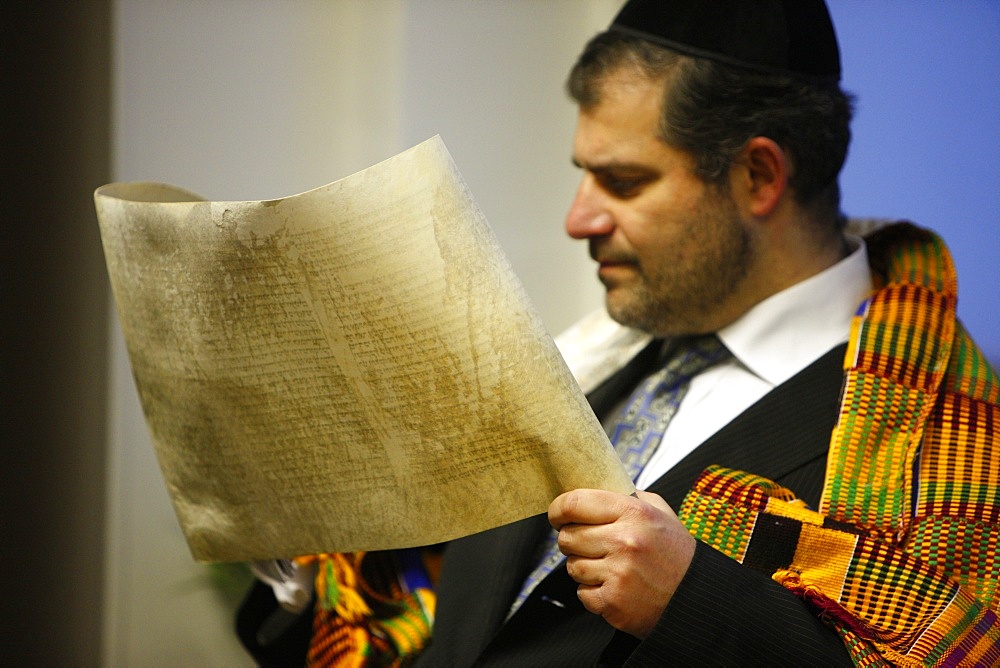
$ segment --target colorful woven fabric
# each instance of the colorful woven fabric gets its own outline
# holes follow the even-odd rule
[[[839,421],[832,436],[824,494],[818,512],[806,508],[786,489],[746,473],[717,468],[706,471],[686,499],[679,514],[695,536],[746,565],[765,572],[810,603],[839,631],[857,665],[1000,665],[1000,555],[1000,381],[955,318],[956,282],[951,260],[939,239],[906,223],[886,228],[867,239],[874,267],[884,280],[856,316],[845,362],[845,380]]]
[[[317,600],[313,625],[313,634],[307,656],[307,665],[316,667],[335,666],[341,667],[406,666],[422,651],[430,637],[435,603],[433,590],[420,550],[403,551],[338,554],[326,554],[301,558],[306,561],[316,561],[318,568],[316,583]]]

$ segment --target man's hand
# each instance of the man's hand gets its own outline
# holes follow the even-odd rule
[[[601,490],[579,489],[562,494],[551,503],[548,513],[549,522],[559,531],[558,547],[567,557],[568,574],[579,584],[578,596],[586,609],[601,616],[615,628],[644,639],[653,629],[691,563],[695,549],[695,541],[666,502],[656,494],[638,492],[638,498]]]

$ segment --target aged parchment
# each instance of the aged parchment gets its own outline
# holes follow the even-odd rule
[[[193,556],[199,561],[229,561],[287,557],[319,552],[383,549],[436,543],[544,512],[552,497],[574,487],[599,487],[630,494],[634,489],[599,424],[525,294],[440,139],[434,138],[371,168],[307,193],[271,201],[209,202],[172,186],[150,183],[111,184],[96,190],[95,199],[110,279],[144,412],[167,487]]]

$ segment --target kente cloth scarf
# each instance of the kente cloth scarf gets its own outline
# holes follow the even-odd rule
[[[855,317],[845,361],[845,379],[839,419],[832,435],[824,492],[818,510],[807,509],[789,490],[748,473],[718,468],[706,470],[688,495],[679,513],[689,530],[699,539],[749,567],[763,571],[807,602],[841,635],[856,665],[1000,665],[1000,434],[1000,380],[955,317],[957,283],[950,255],[936,236],[906,223],[885,228],[866,239],[879,286]]]
[[[305,665],[313,667],[339,666],[347,668],[373,666],[405,666],[412,662],[429,641],[436,599],[425,559],[429,557],[420,549],[390,551],[325,554],[299,558],[303,562],[315,562],[317,566],[315,614],[313,620],[313,632]]]

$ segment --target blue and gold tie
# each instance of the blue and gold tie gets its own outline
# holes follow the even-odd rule
[[[656,449],[687,390],[690,380],[699,373],[728,357],[730,353],[714,334],[673,340],[661,356],[662,366],[639,384],[626,403],[623,410],[611,427],[609,437],[631,478],[636,480],[650,457]],[[565,559],[557,544],[558,531],[549,532],[538,564],[526,580],[507,616],[512,616],[538,584]]]

